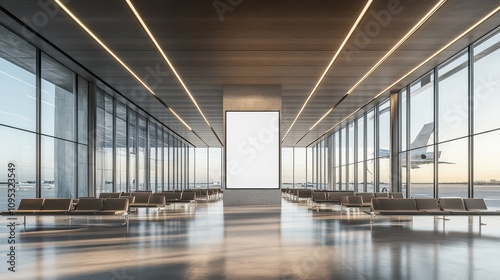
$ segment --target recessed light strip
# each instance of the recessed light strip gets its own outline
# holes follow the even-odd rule
[[[133,4],[131,0],[125,0],[125,1],[135,16],[150,39],[153,43],[160,54],[170,68],[174,75],[197,109],[209,127],[210,127],[217,138],[221,145],[224,145],[221,141],[218,136],[212,128],[212,126],[203,112],[197,102],[184,82],[171,62],[163,50],[145,22]]]
[[[404,36],[383,56],[360,80],[346,93],[342,99],[343,100],[350,94],[376,70],[382,63],[386,61],[389,56],[390,56],[405,42],[431,17],[436,13],[439,8],[443,6],[443,4],[448,0],[440,0],[425,16],[421,18],[419,22],[408,31],[405,36]],[[332,112],[334,108],[335,108],[342,102],[338,102],[330,109],[309,129],[309,131],[313,130],[318,124]]]
[[[141,84],[159,101],[176,117],[179,121],[191,131],[194,132],[192,128],[169,106],[165,102],[159,98],[153,90],[134,72],[110,49],[81,21],[80,21],[78,17],[74,14],[59,0],[54,0],[74,21],[105,50],[125,69]]]
[[[376,95],[369,101],[359,108],[352,113],[341,121],[336,124],[329,129],[319,137],[312,141],[309,145],[310,145],[322,138],[336,127],[344,122],[350,118],[358,112],[363,108],[372,102],[383,94],[388,91],[405,78],[421,67],[435,57],[462,38],[474,29],[476,28],[498,12],[500,11],[500,6],[499,6],[493,10],[485,16],[462,33],[456,37],[444,46],[422,62],[407,73],[395,82],[382,91]]]
[[[292,123],[288,129],[285,135],[282,140],[283,142],[295,124],[308,103],[311,98],[314,94],[321,83],[331,68],[346,44],[359,24],[363,17],[366,13],[371,4],[372,4],[373,0],[368,0],[355,22],[346,36],[330,62],[326,68],[318,81],[314,87],[303,105]]]

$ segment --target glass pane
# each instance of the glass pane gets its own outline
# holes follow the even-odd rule
[[[43,198],[75,198],[75,181],[76,147],[75,143],[44,136],[41,139],[41,193]]]
[[[347,190],[348,186],[348,182],[349,178],[347,176],[347,166],[343,165],[345,166],[341,166],[341,189],[339,190]]]
[[[434,197],[433,185],[434,179],[434,165],[433,161],[434,153],[434,146],[427,146],[429,147],[424,147],[410,151],[410,164],[411,172],[410,176],[411,180],[411,197],[417,198],[420,197]]]
[[[379,115],[378,122],[379,120],[379,157],[390,157],[390,111],[389,100],[380,105],[378,113]]]
[[[357,165],[357,170],[358,168],[357,175],[358,175],[357,182],[358,182],[357,189],[358,192],[363,192],[364,190],[364,172],[366,168],[366,167],[364,162],[359,162]]]
[[[7,125],[24,129],[35,132],[36,130],[36,80],[35,71],[36,55],[35,48],[0,25],[0,85],[2,85],[0,89],[0,123]]]
[[[374,192],[374,160],[368,160],[370,161],[366,161],[366,165],[367,183],[366,191],[369,192]]]
[[[208,149],[206,148],[196,148],[196,188],[202,188],[204,189],[209,187],[208,184],[208,169],[207,171],[208,165],[207,167],[208,161]]]
[[[390,191],[390,160],[388,157],[384,157],[379,159],[380,178],[378,179],[380,180],[379,185],[379,191],[382,192],[386,192]]]
[[[218,188],[222,187],[221,186],[222,176],[221,163],[222,165],[221,158],[221,148],[210,148],[210,161],[209,180],[211,183],[211,187]],[[290,183],[291,181],[292,174],[290,171],[287,178],[289,179]]]
[[[438,153],[438,197],[455,197],[468,198],[468,139],[464,138],[459,140],[444,143],[438,145],[439,152]]]
[[[404,152],[400,153],[401,174],[402,190],[403,196],[406,197],[406,194],[408,186],[407,173],[406,164],[406,158],[407,152]]]
[[[161,126],[158,126],[158,132],[157,130],[158,135],[157,152],[157,187],[156,192],[162,192],[164,187],[164,160],[163,155],[164,139],[163,130]]]
[[[15,210],[22,198],[32,198],[36,197],[36,134],[5,127],[0,125],[0,147],[2,147],[0,151],[0,167],[2,171],[0,174],[0,198],[0,209],[4,210],[8,208],[7,196],[9,187],[8,184],[9,179],[15,179],[16,197],[16,201]],[[9,167],[9,163],[13,163],[15,169],[11,172],[15,175],[10,175]]]
[[[355,143],[354,126],[354,122],[348,124],[348,135],[349,140],[348,153],[348,163],[351,164],[355,162],[354,153],[355,148],[354,143]]]
[[[78,197],[88,197],[89,195],[88,172],[88,146],[79,144],[78,147]]]
[[[346,127],[343,127],[341,130],[340,139],[341,137],[340,144],[340,148],[341,156],[340,161],[341,159],[341,165],[343,166],[347,164],[347,131]]]
[[[113,192],[113,144],[114,140],[113,125],[113,114],[105,110],[101,107],[96,108],[96,184],[96,193],[97,197],[101,192]],[[109,97],[106,98],[104,93],[100,91],[97,92],[98,97],[102,97],[101,100],[109,100]]]
[[[357,143],[357,150],[358,148],[357,155],[357,162],[361,162],[364,161],[364,117],[363,119],[362,117],[357,120],[357,124],[358,128],[357,129],[358,138]]]
[[[366,146],[367,154],[367,159],[373,159],[375,155],[374,148],[375,143],[374,128],[375,123],[374,120],[374,112],[372,109],[367,115],[367,122],[366,120],[367,130],[366,134],[367,142],[367,148]]]
[[[500,127],[500,120],[497,116],[498,109],[500,104],[500,52],[499,48],[500,34],[498,31],[496,34],[474,47],[474,129],[476,133],[493,129]]]
[[[130,110],[129,111],[129,136],[128,134],[129,140],[128,144],[129,164],[129,168],[128,172],[129,180],[129,191],[132,192],[137,190],[137,174],[136,170],[137,156],[136,158],[137,150],[137,123],[136,125],[137,120],[136,113]]]
[[[400,95],[400,119],[401,133],[400,137],[401,141],[401,151],[406,151],[407,149],[407,97],[407,93],[406,89],[404,89],[399,93]]]
[[[413,141],[410,145],[410,149],[413,149],[429,145],[433,143],[434,121],[434,97],[433,74],[429,73],[414,83],[410,87],[410,106],[411,104],[410,113],[410,138]]]
[[[78,142],[84,144],[88,144],[88,82],[79,76],[78,81]]]
[[[498,164],[498,160],[500,157],[500,149],[495,148],[500,142],[500,131],[496,131],[474,136],[474,197],[479,198],[484,198],[488,207],[493,207],[500,210],[500,167]]]
[[[175,148],[174,145],[174,139],[171,133],[169,136],[169,161],[168,159],[169,165],[169,190],[173,190],[175,189],[174,182],[174,167],[176,163],[175,164],[174,158],[175,160],[174,153]],[[207,155],[205,155],[205,162],[201,167],[200,165],[201,170],[196,172],[205,172],[205,176],[203,177],[201,181],[197,180],[197,182],[201,182],[205,183],[206,184],[208,182],[206,170],[207,159]],[[201,162],[201,159],[198,159],[198,155],[197,157],[197,161]]]
[[[464,52],[458,56],[454,58],[438,68],[438,77],[439,119],[438,126],[439,124],[438,136],[440,142],[466,136],[468,133],[468,72],[468,53]]]
[[[348,185],[347,189],[351,191],[354,191],[354,177],[355,179],[354,172],[354,165],[349,165],[348,168],[348,174],[349,172],[348,181]]]
[[[293,164],[295,169],[292,180],[295,182],[295,185],[289,185],[286,187],[293,188],[300,188],[302,183],[305,183],[305,149],[303,148],[295,148],[291,149],[293,150],[295,161]]]
[[[74,93],[74,74],[68,69],[44,54],[42,54],[41,69],[42,73],[41,106],[41,129],[44,134],[68,140],[75,140],[75,107],[76,97]]]
[[[115,118],[116,126],[116,171],[115,175],[116,179],[116,192],[126,192],[127,168],[126,164],[127,154],[127,142],[126,144],[127,138],[126,107],[117,101],[116,106],[116,114]]]
[[[146,119],[139,116],[138,137],[138,190],[147,190],[146,181],[146,175],[147,177],[146,168],[146,160],[147,162],[146,154],[147,132]]]
[[[157,181],[157,164],[156,160],[157,158],[157,137],[156,126],[155,124],[150,122],[149,127],[149,186],[148,190],[156,190],[157,186],[156,187]]]

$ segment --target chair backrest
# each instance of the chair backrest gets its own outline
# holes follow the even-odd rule
[[[313,192],[312,197],[313,201],[325,200],[326,198],[326,193],[324,192]]]
[[[312,190],[299,190],[298,193],[298,197],[303,198],[310,198],[312,195]]]
[[[415,199],[406,199],[396,198],[392,199],[380,198],[373,198],[372,201],[372,210],[376,211],[385,210],[417,210]]]
[[[183,192],[181,196],[181,199],[184,200],[195,200],[196,198],[196,193],[194,192]]]
[[[163,193],[166,198],[167,202],[169,200],[180,200],[181,198],[181,193],[179,192],[165,192]]]
[[[363,201],[369,203],[367,202],[371,202],[372,198],[375,198],[374,193],[368,192],[358,192],[354,194],[356,195],[354,196],[359,196],[363,198]]]
[[[437,211],[441,210],[438,203],[438,200],[433,198],[418,198],[416,199],[415,200],[416,204],[419,211]]]
[[[466,208],[469,211],[479,211],[488,210],[488,209],[485,203],[484,199],[480,198],[468,198],[470,199],[465,199],[463,200]]]
[[[342,196],[341,199],[341,204],[348,204],[349,202],[349,196]]]
[[[132,195],[135,196],[135,203],[147,204],[149,200],[149,197],[153,194],[150,192],[133,192]]]
[[[348,199],[348,203],[351,204],[357,204],[361,205],[363,204],[363,200],[362,196],[349,196],[347,197]]]
[[[376,192],[378,193],[374,193],[374,197],[377,198],[389,198],[390,196],[391,195],[387,192]]]
[[[391,196],[389,197],[394,198],[404,198],[403,193],[401,192],[392,192],[388,194]]]
[[[111,193],[100,193],[99,196],[99,198],[110,198],[111,197]]]
[[[105,199],[103,205],[102,210],[105,211],[128,211],[129,201],[127,198],[107,198],[109,199]]]
[[[135,196],[125,196],[122,194],[123,195],[119,198],[125,198],[129,200],[129,204],[135,203]]]
[[[440,199],[439,200],[439,204],[442,210],[448,210],[453,211],[453,210],[457,211],[457,210],[461,211],[465,211],[466,210],[465,207],[464,202],[462,198],[442,198]]]
[[[41,211],[48,210],[52,210],[52,211],[56,210],[63,211],[70,211],[72,207],[72,199],[66,199],[58,198],[60,199],[55,198],[57,199],[45,199],[45,200],[41,209]]]
[[[121,193],[110,193],[109,198],[120,198],[121,197]]]
[[[37,198],[29,199],[23,198],[21,200],[17,210],[30,210],[34,211],[39,210],[42,208],[44,201],[45,200],[41,198]]]
[[[88,198],[86,199],[80,199],[76,206],[75,212],[76,211],[99,211],[102,209],[103,199],[101,198]]]
[[[131,195],[131,193],[129,192],[122,192],[120,197],[126,196],[124,197],[130,197]]]
[[[354,194],[354,192],[350,191],[332,191],[327,193],[328,199],[328,200],[335,201],[341,201],[342,197],[345,196],[353,196]]]
[[[166,199],[165,196],[162,196],[159,195],[155,196],[150,196],[149,199],[148,204],[157,205],[164,205],[166,203]]]

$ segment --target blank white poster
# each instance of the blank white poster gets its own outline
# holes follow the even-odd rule
[[[250,112],[240,111],[238,112],[226,112],[226,187],[232,189],[243,188],[247,189],[256,188],[275,189],[279,188],[280,174],[280,155],[279,112]]]

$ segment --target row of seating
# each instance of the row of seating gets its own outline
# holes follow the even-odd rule
[[[122,198],[127,198],[129,201],[129,206],[134,209],[141,208],[164,208],[168,205],[173,204],[175,208],[175,204],[188,204],[190,207],[196,200],[196,192],[192,191],[171,191],[154,193],[145,191],[143,192],[134,192],[129,196],[125,196],[121,193],[100,193],[99,196],[100,198],[107,197],[114,197],[118,196]]]
[[[403,193],[395,192],[383,192],[371,193],[363,192],[343,191],[339,192],[325,191],[315,191],[312,195],[312,201],[313,205],[312,209],[320,210],[322,204],[339,204],[343,207],[351,208],[352,207],[370,207],[372,198],[403,198]]]
[[[47,199],[41,198],[21,199],[17,210],[11,211],[6,211],[2,212],[2,216],[24,216],[24,224],[26,224],[26,216],[52,216],[63,215],[67,216],[84,215],[91,216],[114,215],[119,215],[124,217],[127,224],[128,224],[128,218],[129,200],[125,198],[109,198],[105,199],[99,198],[83,198],[79,199],[75,206],[72,199],[56,198]]]
[[[373,218],[378,215],[395,215],[399,216],[410,215],[424,215],[443,216],[443,220],[449,220],[444,217],[446,216],[455,215],[476,216],[480,217],[479,221],[480,225],[484,225],[481,221],[481,216],[486,215],[500,215],[500,211],[488,210],[484,200],[480,198],[470,198],[466,199],[458,198],[442,198],[438,199],[430,198],[409,198],[389,199],[373,198],[372,203],[371,210],[366,212],[371,215],[371,223],[373,223]]]
[[[381,193],[357,193],[353,196],[343,196],[341,202],[341,206],[346,208],[361,207],[371,207],[373,198],[380,198],[384,199],[391,198],[389,199],[396,198],[403,198],[403,193],[397,192],[392,192],[390,193],[385,192]]]
[[[195,199],[198,200],[214,201],[218,200],[222,198],[222,193],[223,193],[221,189],[196,189],[192,190],[181,190],[165,191],[161,193],[195,193]],[[148,194],[152,194],[152,191],[138,191],[134,192],[104,192],[99,194],[99,198],[119,198],[124,197],[139,196],[144,197],[148,195]],[[137,203],[145,203],[142,199],[138,199]]]

